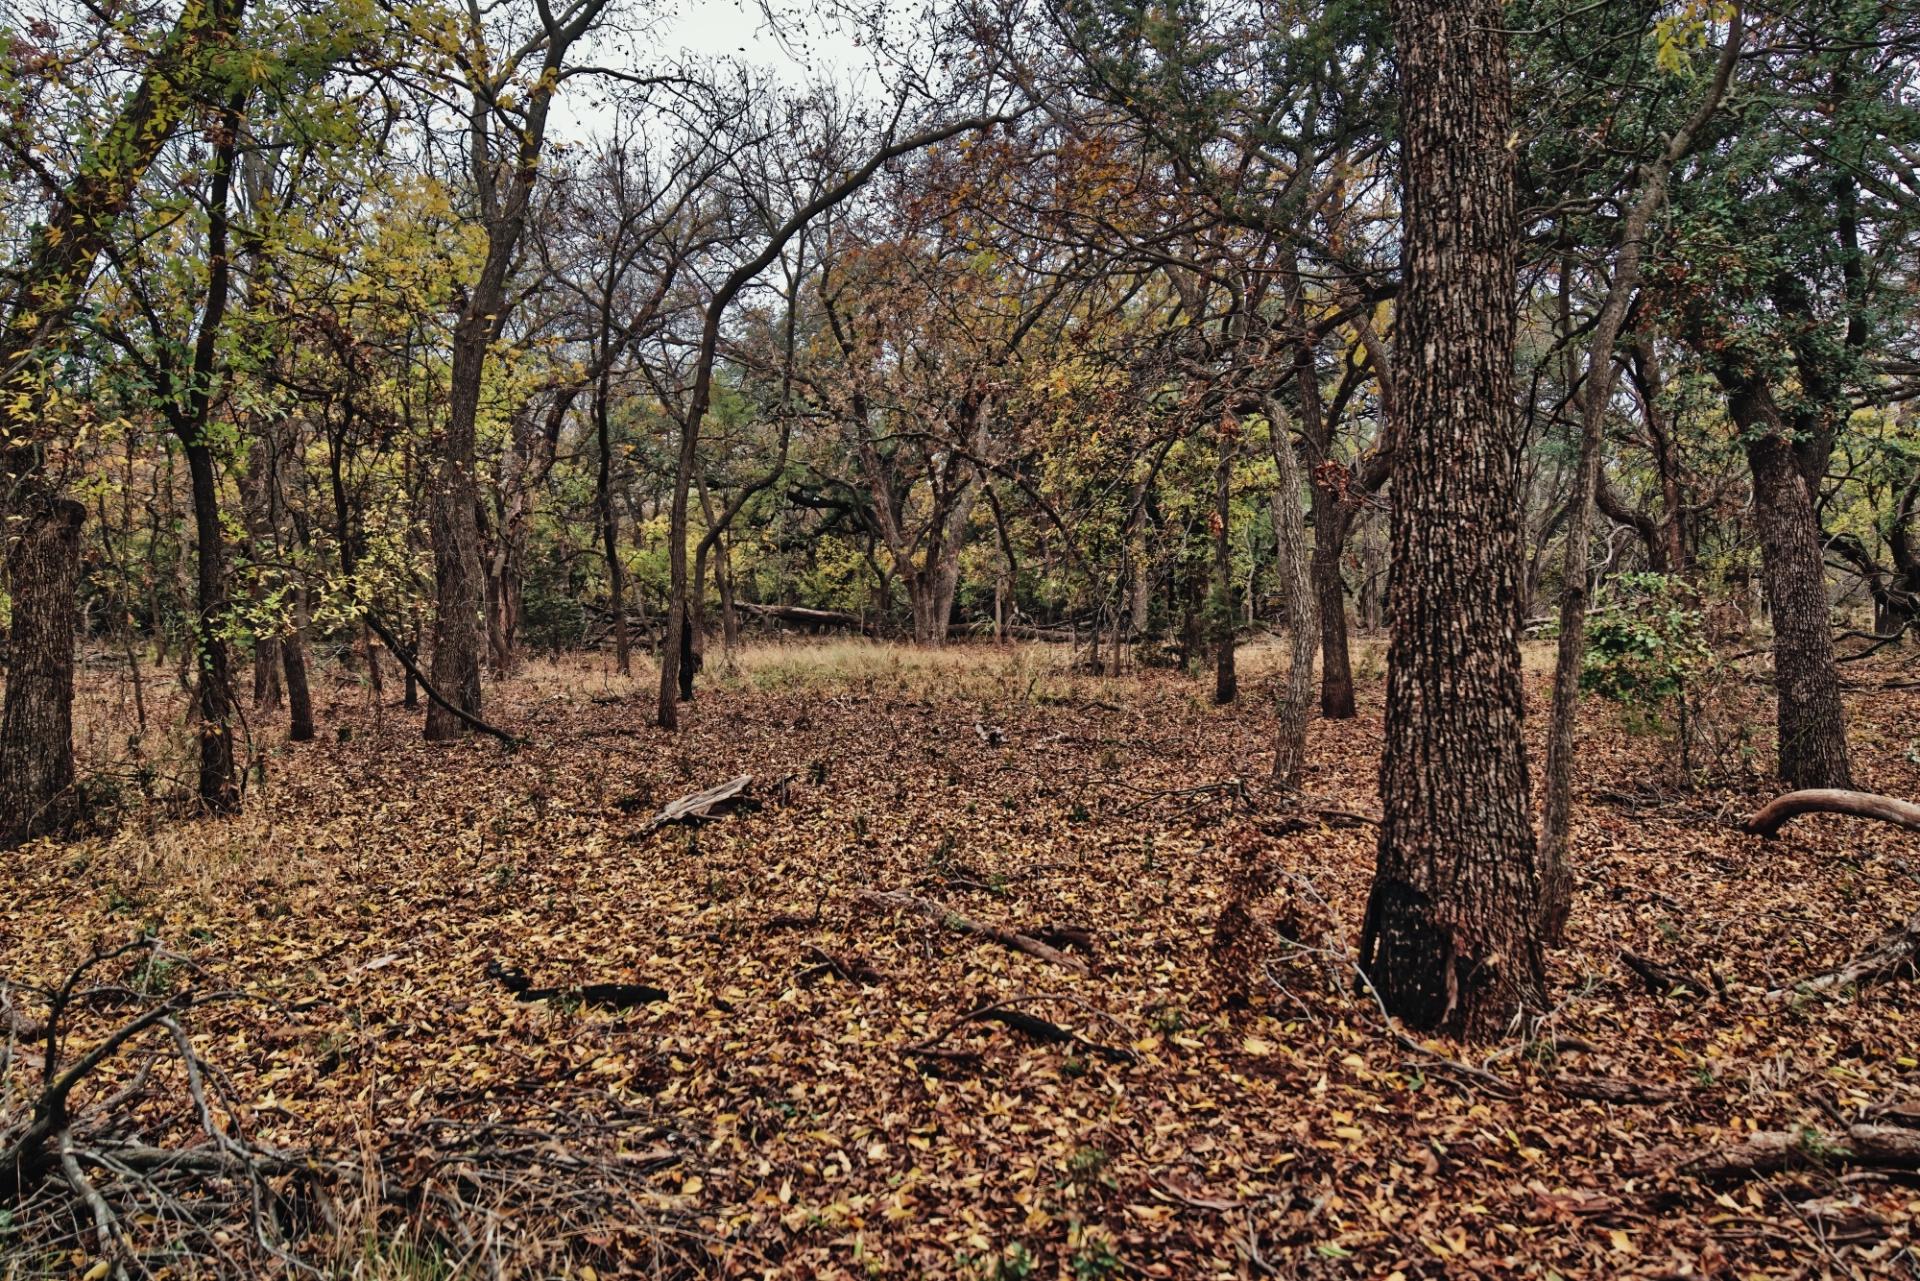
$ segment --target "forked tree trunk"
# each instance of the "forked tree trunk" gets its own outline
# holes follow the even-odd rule
[[[1388,1011],[1413,1027],[1478,1038],[1496,1036],[1544,993],[1537,876],[1522,723],[1517,604],[1521,566],[1516,460],[1519,441],[1512,384],[1516,249],[1508,67],[1499,0],[1396,0],[1393,23],[1400,70],[1404,200],[1398,385],[1389,613],[1392,629],[1381,789],[1382,817],[1377,866],[1362,933],[1360,963]]]
[[[0,847],[12,847],[33,836],[61,831],[76,815],[72,737],[73,652],[81,571],[81,529],[86,513],[81,503],[31,492],[14,509],[22,515],[7,553],[7,582],[12,604],[4,712],[0,714]]]

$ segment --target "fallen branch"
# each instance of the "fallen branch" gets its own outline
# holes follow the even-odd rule
[[[527,741],[496,727],[444,697],[421,669],[412,653],[382,621],[371,608],[362,603],[356,602],[363,619],[379,636],[404,669],[427,695],[430,701],[440,706],[471,728],[495,737],[509,750],[516,750]]]
[[[1884,821],[1914,831],[1920,831],[1920,805],[1888,796],[1841,789],[1805,789],[1784,794],[1768,804],[1746,822],[1743,831],[1771,839],[1788,820],[1809,813],[1835,813]]]
[[[1111,1062],[1134,1062],[1138,1057],[1130,1050],[1095,1042],[1061,1026],[1017,1008],[1020,1003],[1049,1000],[1066,1002],[1104,1017],[1110,1017],[1071,994],[1028,993],[980,1007],[960,1016],[926,1039],[908,1047],[903,1053],[926,1057],[972,1057],[972,1051],[945,1051],[940,1044],[956,1030],[970,1023],[982,1021],[997,1022],[1043,1043],[1074,1045]]]
[[[494,959],[485,968],[486,975],[498,982],[520,1002],[527,1003],[555,999],[572,999],[590,1007],[613,1010],[624,1010],[669,999],[667,991],[646,984],[601,982],[574,987],[535,987],[524,972]]]
[[[1680,1172],[1707,1179],[1750,1176],[1801,1168],[1846,1164],[1899,1169],[1920,1169],[1920,1131],[1891,1126],[1859,1124],[1849,1127],[1843,1135],[1830,1135],[1808,1126],[1796,1131],[1766,1131],[1754,1133],[1739,1144],[1698,1153],[1681,1164]]]
[[[1010,949],[1085,975],[1089,973],[1088,964],[1032,936],[1005,927],[975,921],[933,901],[897,891],[860,890],[855,892],[855,899],[870,906],[912,910],[949,929],[986,938]]]
[[[1622,1077],[1600,1077],[1562,1073],[1553,1077],[1551,1083],[1555,1090],[1565,1096],[1621,1105],[1646,1105],[1666,1103],[1682,1097],[1682,1091],[1674,1087]]]
[[[1659,996],[1670,995],[1679,990],[1689,990],[1701,996],[1713,996],[1718,990],[1718,984],[1712,984],[1691,973],[1622,950],[1618,956],[1624,966],[1642,979],[1651,994]]]
[[[808,953],[817,962],[795,974],[795,982],[805,987],[829,972],[843,981],[869,986],[885,981],[889,976],[859,957],[835,955],[817,946],[809,946]]]
[[[1768,1000],[1783,1001],[1802,996],[1855,988],[1920,971],[1920,913],[1916,913],[1903,924],[1884,934],[1870,946],[1839,968],[1802,979],[1789,986],[1768,993]]]

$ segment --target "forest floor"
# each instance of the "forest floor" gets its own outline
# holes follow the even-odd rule
[[[1910,977],[1831,997],[1767,998],[1842,961],[1920,909],[1920,839],[1863,821],[1811,816],[1764,842],[1736,828],[1767,797],[1765,729],[1725,737],[1711,785],[1688,784],[1668,742],[1589,702],[1580,759],[1577,899],[1567,945],[1551,954],[1553,1012],[1528,1036],[1477,1050],[1395,1037],[1349,970],[1372,865],[1383,688],[1376,659],[1363,656],[1358,720],[1312,723],[1304,800],[1269,786],[1272,681],[1256,649],[1237,705],[1211,707],[1208,684],[1159,671],[1102,680],[1066,672],[1059,650],[912,652],[845,645],[758,651],[698,697],[676,737],[650,727],[652,678],[613,679],[597,658],[545,664],[489,691],[488,716],[531,742],[425,745],[415,719],[340,678],[320,700],[320,740],[289,746],[283,720],[254,726],[261,749],[243,816],[212,822],[136,808],[115,835],[0,855],[0,974],[28,1033],[50,986],[94,952],[150,933],[178,957],[136,952],[98,968],[126,999],[79,1002],[68,1057],[128,1020],[137,994],[242,993],[181,1013],[225,1129],[333,1172],[331,1244],[299,1244],[330,1275],[442,1277],[495,1267],[511,1275],[1104,1277],[1915,1276],[1920,1182],[1839,1159],[1830,1137],[1890,1106],[1920,1118],[1920,989]],[[1920,690],[1869,690],[1848,696],[1862,785],[1920,798]],[[156,1055],[141,1101],[119,1106],[147,1142],[173,1141],[185,1090],[162,1038],[133,1041],[76,1100],[84,1111]],[[0,1221],[0,1274],[106,1275],[85,1247],[49,1256],[45,1198]],[[131,1234],[172,1232],[179,1276],[249,1257],[245,1224],[196,1240],[160,1210],[127,1218]],[[1715,1179],[1687,1162],[1760,1130],[1798,1135],[1781,1169]],[[744,773],[756,804],[695,827],[650,825],[663,804]],[[124,743],[124,689],[94,688],[82,747]],[[1769,724],[1768,689],[1736,685],[1721,730]],[[20,1108],[43,1064],[19,1044],[0,1107]],[[1653,988],[1621,963],[1623,950],[1703,981]],[[1021,951],[967,923],[1041,940]],[[181,710],[153,681],[154,717]]]

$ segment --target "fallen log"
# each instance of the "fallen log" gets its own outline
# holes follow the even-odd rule
[[[933,901],[897,891],[859,890],[854,893],[857,900],[870,906],[885,908],[904,908],[915,912],[949,929],[986,938],[1008,948],[1084,975],[1089,973],[1089,968],[1083,960],[1067,954],[1039,939],[1006,927],[975,921]]]
[[[788,605],[771,605],[737,602],[734,609],[757,617],[804,626],[814,629],[827,628],[840,628],[868,633],[874,630],[872,622],[854,614],[843,611],[819,609]]]
[[[1832,970],[1802,979],[1789,986],[1768,993],[1768,1000],[1783,1001],[1802,996],[1858,987],[1920,971],[1920,913],[1916,913],[1903,924],[1886,933],[1844,965]]]
[[[1707,1179],[1738,1177],[1780,1172],[1792,1169],[1843,1164],[1895,1169],[1920,1169],[1920,1131],[1892,1126],[1856,1124],[1840,1135],[1831,1135],[1807,1126],[1797,1131],[1765,1131],[1754,1133],[1740,1143],[1699,1153],[1681,1163],[1680,1172]]]
[[[753,775],[744,774],[710,788],[676,799],[663,808],[633,839],[639,839],[669,824],[711,818],[738,802],[753,781]]]
[[[1914,831],[1920,831],[1920,805],[1883,795],[1840,789],[1805,789],[1784,794],[1769,803],[1748,820],[1743,829],[1746,833],[1772,838],[1782,825],[1794,818],[1808,813],[1834,813],[1883,821]]]

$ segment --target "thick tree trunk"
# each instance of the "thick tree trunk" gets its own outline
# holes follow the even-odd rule
[[[1537,876],[1522,722],[1517,605],[1521,559],[1516,460],[1520,441],[1512,387],[1516,248],[1508,68],[1499,0],[1395,0],[1393,23],[1400,68],[1404,195],[1398,387],[1389,612],[1392,625],[1377,867],[1362,933],[1360,963],[1389,1013],[1411,1026],[1477,1038],[1497,1036],[1544,993]]]
[[[481,675],[482,657],[486,645],[485,590],[477,512],[479,497],[475,477],[475,424],[486,352],[492,337],[493,317],[471,305],[455,330],[447,423],[441,437],[430,494],[431,526],[435,571],[435,627],[430,679],[443,696],[475,717],[482,713]],[[446,741],[472,733],[470,725],[436,702],[428,707],[424,732],[427,741]]]
[[[70,500],[30,492],[14,504],[19,520],[5,561],[11,605],[4,711],[0,715],[0,847],[11,847],[34,836],[62,831],[77,814],[71,739],[74,653],[81,571],[81,531],[86,509]]]
[[[1734,418],[1748,434],[1747,454],[1753,477],[1755,508],[1773,627],[1779,777],[1795,788],[1849,788],[1851,779],[1822,552],[1811,489],[1782,430],[1765,430],[1770,403],[1763,388],[1752,384],[1732,398]]]

